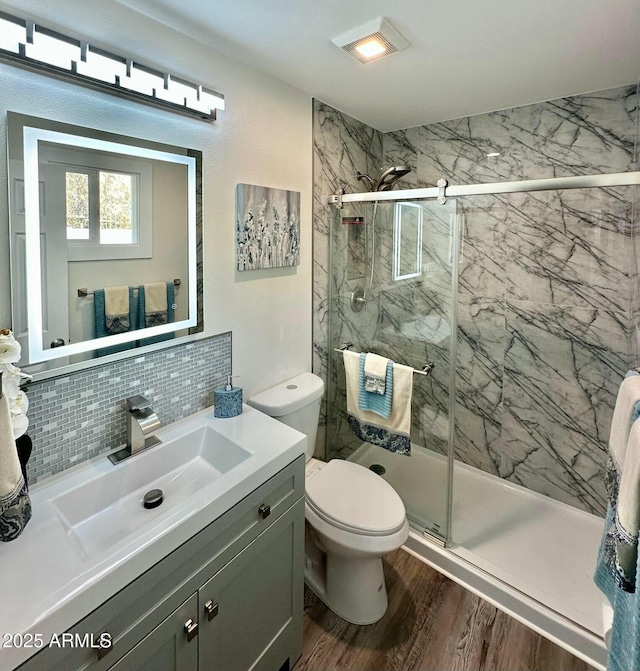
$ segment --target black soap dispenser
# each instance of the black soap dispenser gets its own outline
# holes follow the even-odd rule
[[[239,387],[233,387],[232,382],[232,375],[227,375],[227,381],[224,387],[214,391],[214,416],[218,418],[229,418],[237,416],[242,413],[243,395],[243,390]]]

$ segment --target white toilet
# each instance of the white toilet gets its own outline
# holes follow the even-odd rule
[[[381,557],[399,548],[407,540],[409,528],[404,505],[397,493],[386,481],[365,467],[344,460],[334,459],[327,463],[313,459],[321,399],[324,389],[323,380],[311,373],[305,373],[264,391],[249,399],[248,404],[307,435],[306,492],[305,514],[307,523],[305,581],[327,606],[347,621],[361,625],[374,623],[384,615],[388,602]]]

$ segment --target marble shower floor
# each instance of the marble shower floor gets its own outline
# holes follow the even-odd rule
[[[601,593],[593,583],[592,577],[603,526],[603,519],[460,463],[456,462],[454,468],[452,538],[451,552],[597,635],[602,636]],[[383,477],[397,490],[405,503],[409,517],[427,526],[430,519],[443,523],[446,509],[446,460],[443,456],[413,445],[411,457],[399,456],[372,445],[364,445],[353,454],[353,460],[364,465],[381,464],[387,470]]]

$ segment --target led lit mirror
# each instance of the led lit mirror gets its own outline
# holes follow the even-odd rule
[[[40,119],[11,112],[7,114],[13,330],[22,347],[21,367],[37,373],[159,343],[173,344],[176,339],[202,330],[201,283],[201,168],[201,152]]]
[[[396,202],[394,206],[393,269],[393,281],[419,277],[422,273],[422,244],[423,212],[421,204],[406,202]]]

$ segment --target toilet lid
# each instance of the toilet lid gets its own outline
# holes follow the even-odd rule
[[[383,478],[361,465],[338,459],[331,461],[306,483],[306,500],[315,513],[333,525],[357,533],[368,535],[387,535],[399,530],[404,525],[406,514],[404,505],[398,494]]]

